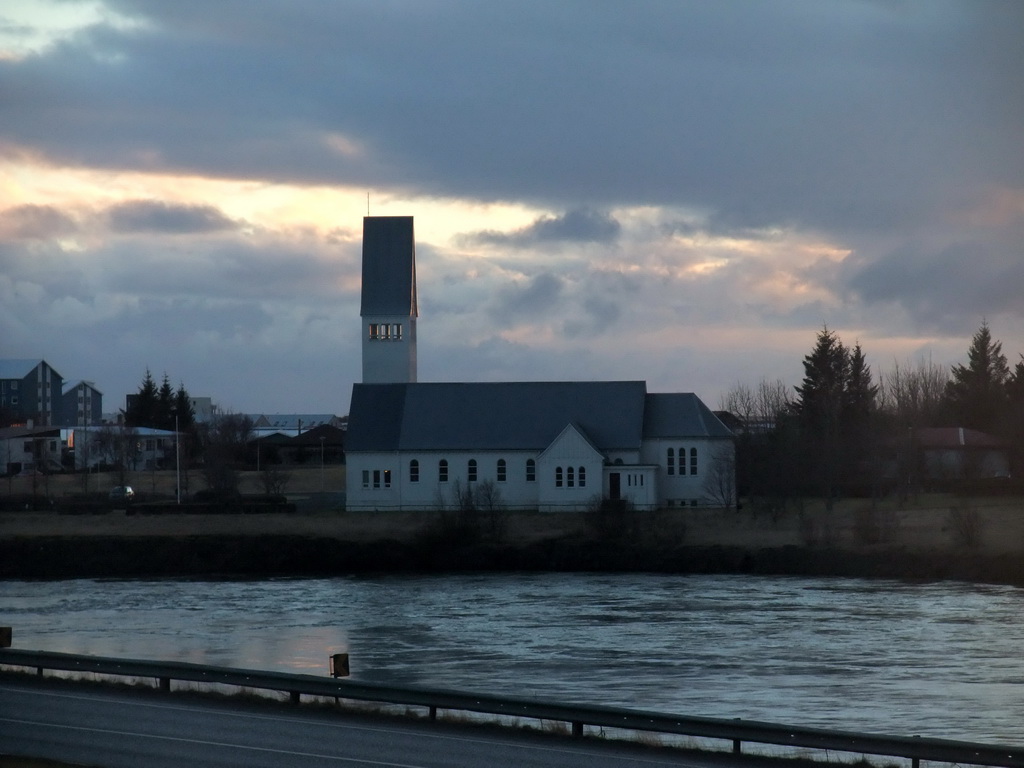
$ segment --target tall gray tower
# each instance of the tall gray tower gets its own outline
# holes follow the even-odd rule
[[[418,315],[413,217],[369,217],[364,217],[363,228],[361,307],[362,331],[362,383],[411,383],[417,381],[416,320]]]

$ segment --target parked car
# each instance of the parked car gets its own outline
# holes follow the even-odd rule
[[[116,486],[109,492],[109,500],[112,502],[130,503],[136,494],[131,486]]]

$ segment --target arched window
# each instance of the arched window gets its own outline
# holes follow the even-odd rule
[[[566,468],[566,473],[567,487],[574,487],[574,467],[570,466]]]
[[[667,450],[667,475],[674,475],[675,471],[675,462],[674,449],[670,447]]]
[[[419,482],[419,469],[420,469],[418,460],[412,459],[409,464],[409,481],[413,483]]]
[[[448,482],[448,461],[445,459],[440,459],[438,467],[438,482]]]
[[[469,459],[467,467],[467,478],[468,482],[473,482],[477,481],[477,461],[474,459]]]
[[[526,460],[526,474],[525,472],[527,482],[536,482],[536,462],[533,458]]]
[[[695,476],[698,472],[698,457],[697,450],[695,447],[690,449],[690,474]]]
[[[555,472],[555,487],[563,487],[563,470],[561,466],[557,466]]]
[[[505,459],[498,459],[496,469],[496,476],[497,482],[506,482],[507,476],[507,465]]]
[[[584,466],[580,466],[578,469],[578,475],[577,473],[579,487],[586,487],[586,470]]]

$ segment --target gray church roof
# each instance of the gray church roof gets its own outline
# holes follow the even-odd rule
[[[389,217],[364,217],[363,226],[361,317],[385,315],[418,316],[417,304],[413,216],[393,216]]]
[[[602,451],[639,448],[642,436],[646,383],[628,382],[548,382],[355,384],[353,390],[346,450],[353,451],[475,450],[543,450],[572,422]]]
[[[653,393],[647,395],[644,422],[644,438],[710,437],[715,438],[730,438],[734,435],[694,393]]]

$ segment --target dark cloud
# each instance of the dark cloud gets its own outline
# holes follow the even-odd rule
[[[489,309],[489,314],[500,326],[509,323],[513,320],[531,316],[551,310],[557,303],[563,290],[564,282],[561,278],[551,273],[546,272],[537,275],[525,283],[508,285],[500,289]]]
[[[288,2],[169,3],[122,0],[111,5],[146,24],[118,27],[98,25],[38,56],[0,63],[0,79],[13,84],[6,97],[3,137],[57,157],[106,167],[143,166],[236,177],[404,187],[413,192],[494,200],[529,200],[549,205],[696,204],[744,226],[789,223],[834,230],[875,231],[922,220],[938,205],[954,205],[978,186],[997,180],[1015,184],[1024,174],[1018,138],[1024,131],[1024,54],[1013,36],[1024,24],[1024,4],[947,0],[925,4],[781,2],[735,6],[697,2],[648,3],[632,9],[578,2],[395,4]]]
[[[0,240],[45,240],[59,237],[72,233],[78,228],[73,218],[53,206],[43,205],[23,205],[0,211]]]
[[[620,305],[614,301],[600,296],[588,296],[582,302],[582,312],[578,317],[565,321],[563,328],[566,335],[571,338],[596,335],[610,327],[621,317],[622,311]]]
[[[195,234],[234,229],[236,224],[215,207],[208,205],[183,205],[150,200],[134,200],[111,206],[107,213],[112,231],[125,233]]]
[[[960,241],[938,248],[929,248],[919,244],[903,246],[874,259],[850,258],[839,275],[846,288],[867,304],[896,304],[902,306],[921,326],[949,333],[963,333],[977,324],[978,317],[1009,313],[1024,317],[1024,296],[1019,289],[1024,283],[1024,254],[1019,243],[998,245],[982,241]]]
[[[528,248],[549,243],[568,242],[583,243],[590,242],[605,243],[614,241],[619,235],[622,226],[612,216],[587,209],[569,211],[562,216],[547,216],[539,218],[527,227],[508,233],[488,231],[470,237],[475,241],[488,244],[524,248]]]

